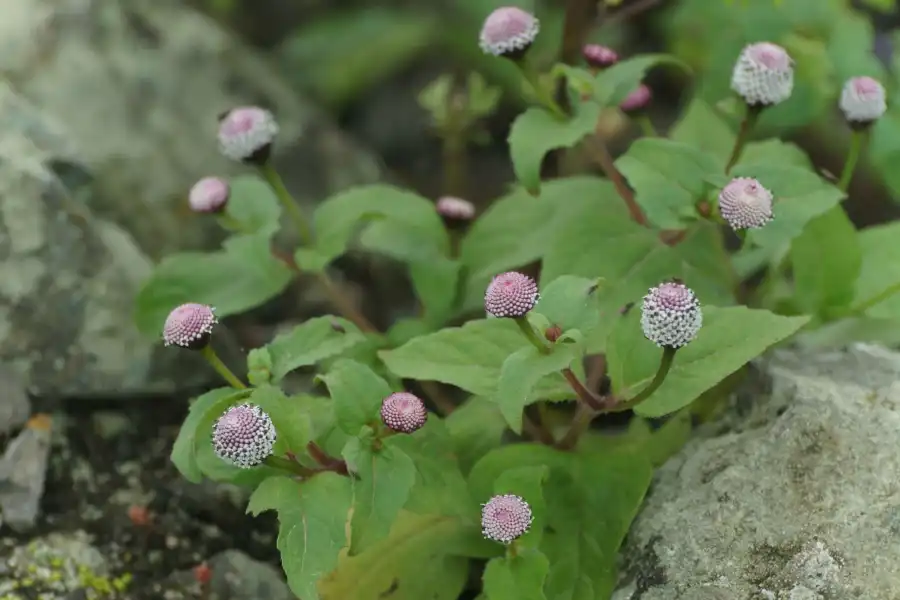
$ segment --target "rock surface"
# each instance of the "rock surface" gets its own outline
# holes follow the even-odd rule
[[[730,415],[687,446],[661,469],[624,548],[623,583],[614,600],[893,600],[900,585],[900,455],[896,450],[900,424],[900,354],[869,345],[858,345],[846,351],[814,354],[784,351],[775,352],[762,366],[761,390],[736,395]]]
[[[242,169],[220,157],[215,144],[216,114],[240,103],[260,103],[275,110],[282,127],[278,147],[286,180],[302,200],[312,201],[336,189],[378,177],[376,162],[353,146],[313,108],[301,100],[259,56],[203,16],[175,0],[0,0],[0,68],[5,76],[0,88],[0,359],[23,376],[31,392],[43,396],[124,396],[140,393],[170,393],[212,375],[194,356],[163,351],[155,341],[141,338],[132,323],[133,298],[158,257],[175,249],[205,244],[211,220],[191,218],[186,209],[186,192],[195,180],[211,173],[226,174]]]

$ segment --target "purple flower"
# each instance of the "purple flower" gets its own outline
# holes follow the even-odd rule
[[[619,58],[616,52],[608,47],[597,44],[586,44],[582,50],[582,55],[589,66],[598,69],[602,69],[607,68],[617,63]]]
[[[439,198],[436,204],[436,210],[440,216],[446,220],[467,222],[472,220],[475,215],[475,206],[470,202],[460,198],[449,196],[444,196]]]
[[[171,311],[164,324],[162,336],[165,346],[174,345],[190,349],[201,349],[207,345],[214,326],[217,322],[213,307],[197,303],[188,303],[180,306]]]
[[[881,83],[870,77],[863,76],[849,79],[844,86],[840,100],[840,107],[848,122],[863,124],[871,123],[883,116],[887,109],[885,90]]]
[[[383,400],[381,410],[381,417],[383,422],[389,429],[401,433],[410,434],[424,426],[427,420],[427,410],[421,399],[411,393],[399,392],[390,395]]]
[[[641,327],[646,338],[661,347],[679,348],[694,340],[702,325],[702,313],[699,302],[692,290],[679,282],[667,282],[653,288],[644,296],[641,311]]]
[[[276,438],[276,430],[270,417],[258,406],[247,403],[229,407],[214,424],[212,436],[213,449],[219,458],[240,468],[250,468],[260,465],[272,452]]]
[[[508,494],[495,496],[482,506],[482,533],[485,538],[491,540],[505,544],[509,544],[527,532],[532,524],[533,516],[531,508],[523,498],[515,495]]]
[[[652,97],[652,93],[648,86],[642,83],[623,100],[620,104],[620,109],[626,113],[631,113],[639,111],[645,108],[650,102]]]
[[[783,47],[767,42],[760,42],[745,47],[736,62],[732,76],[731,86],[750,106],[763,105],[775,105],[789,98],[792,92],[794,71],[792,60]]]
[[[515,272],[508,272],[495,276],[487,288],[485,295],[485,309],[488,316],[499,317],[519,318],[527,314],[536,304],[539,298],[538,286],[533,279],[521,273]]]
[[[271,112],[255,106],[233,108],[222,116],[219,123],[218,140],[221,153],[228,158],[237,161],[249,163],[263,163],[268,159],[272,143],[278,132],[278,126]]]
[[[194,212],[203,213],[217,213],[223,210],[229,198],[230,192],[230,186],[226,180],[216,177],[206,177],[196,182],[189,192],[189,203],[190,207]]]
[[[719,211],[722,216],[734,230],[761,228],[773,219],[773,195],[755,179],[743,177],[734,178],[719,194]]]
[[[524,54],[532,44],[540,29],[540,22],[533,15],[517,7],[511,6],[496,8],[485,20],[480,35],[480,47],[485,53],[512,58],[517,58]]]

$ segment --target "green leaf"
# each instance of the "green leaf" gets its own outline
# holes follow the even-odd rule
[[[483,578],[484,591],[488,600],[546,600],[543,590],[544,583],[550,568],[548,558],[537,550],[530,549],[513,556],[492,559],[487,565]]]
[[[301,483],[287,477],[271,477],[262,482],[249,499],[247,511],[255,516],[269,510],[277,510],[280,525],[277,545],[289,586],[294,594],[305,600],[316,600],[320,598],[317,588],[318,580],[337,566],[339,553],[346,544],[345,528],[352,501],[351,483],[348,478],[329,472],[323,472]]]
[[[708,187],[707,179],[712,175],[721,173],[722,166],[714,157],[691,145],[661,138],[642,138],[633,143],[626,154],[616,160],[616,165],[628,180],[636,194],[636,199],[643,209],[649,221],[661,229],[678,229],[682,227],[686,216],[695,215],[694,204],[703,198]]]
[[[349,552],[351,556],[360,553],[387,536],[393,523],[406,502],[416,479],[416,468],[411,458],[387,440],[382,448],[375,450],[372,445],[374,440],[370,436],[351,438],[344,450],[343,456],[355,476],[353,480],[353,513],[351,521],[351,542]]]
[[[247,361],[248,369],[247,377],[252,386],[259,386],[271,383],[272,371],[274,367],[271,356],[266,346],[249,350]]]
[[[310,319],[288,331],[277,336],[265,347],[271,358],[273,383],[279,382],[285,375],[298,368],[311,365],[342,352],[364,341],[364,336],[354,324],[346,319],[332,316],[325,316]]]
[[[335,363],[327,374],[318,378],[326,385],[333,401],[336,420],[340,429],[351,436],[358,434],[363,426],[376,423],[382,402],[392,391],[386,382],[367,366],[355,361],[343,359]]]
[[[539,545],[546,522],[546,511],[543,493],[543,486],[549,475],[549,468],[545,465],[540,466],[525,466],[504,471],[497,479],[494,485],[494,493],[498,495],[509,494],[517,495],[527,502],[532,512],[533,522],[529,531],[518,539],[516,543],[518,548],[533,548]]]
[[[423,307],[423,318],[429,323],[437,327],[443,324],[452,314],[457,298],[457,289],[460,272],[460,263],[456,261],[442,258],[435,258],[428,261],[410,261],[410,276],[417,295]]]
[[[600,318],[600,310],[598,289],[603,287],[604,281],[569,275],[562,275],[543,287],[540,294],[540,299],[534,310],[543,315],[553,324],[565,331],[576,328],[586,335],[597,326]]]
[[[733,171],[735,177],[752,177],[758,179],[761,184],[772,192],[775,198],[773,209],[774,219],[763,228],[750,230],[747,235],[747,240],[753,244],[776,250],[786,245],[801,234],[808,222],[837,205],[844,196],[843,192],[811,171],[793,166],[786,166],[778,164],[756,163],[737,166]]]
[[[482,397],[472,397],[445,418],[444,422],[452,440],[453,448],[458,460],[462,472],[467,473],[478,459],[489,451],[501,445],[502,438],[507,428],[506,423],[496,403]]]
[[[196,441],[198,436],[202,439],[208,439],[211,434],[210,429],[199,428],[209,414],[215,414],[217,418],[227,407],[248,394],[248,391],[228,387],[214,389],[198,397],[191,403],[189,412],[179,431],[171,452],[171,461],[185,478],[193,483],[198,483],[202,480],[203,474],[197,463],[196,456]]]
[[[673,141],[691,145],[712,157],[716,162],[719,171],[723,171],[726,161],[732,150],[735,140],[735,136],[731,128],[709,104],[699,97],[695,97],[691,102],[682,117],[673,127],[670,132],[670,137]]]
[[[601,108],[593,103],[585,103],[578,106],[576,114],[567,120],[562,120],[541,107],[531,107],[517,117],[512,126],[508,140],[510,155],[517,178],[530,193],[535,194],[539,193],[541,185],[540,172],[543,159],[548,152],[555,149],[571,147],[595,129]]]
[[[742,306],[723,308],[703,306],[703,325],[696,339],[678,351],[668,375],[658,390],[634,409],[641,416],[656,417],[677,411],[775,344],[791,336],[809,321],[809,317],[782,317],[768,311],[749,309]],[[609,373],[616,393],[628,392],[629,397],[651,381],[659,366],[662,350],[644,338],[640,326],[640,311],[633,310],[618,322],[610,336],[607,352]]]
[[[271,188],[266,182],[257,176],[249,175],[241,175],[233,178],[229,181],[230,193],[225,213],[234,221],[240,224],[240,231],[244,233],[253,233],[260,232],[271,235],[278,230],[282,209],[281,205]]]
[[[213,305],[219,318],[237,314],[258,306],[279,294],[293,278],[293,272],[285,263],[273,257],[270,250],[269,233],[261,232],[253,235],[237,235],[226,240],[221,251],[210,253],[195,252],[174,254],[163,259],[143,286],[136,298],[135,321],[139,330],[146,335],[159,336],[166,318],[171,310],[183,303],[195,302]]]
[[[320,270],[346,251],[355,235],[361,232],[361,246],[402,260],[409,258],[425,259],[445,255],[449,247],[447,234],[432,202],[413,193],[383,183],[353,188],[329,198],[316,209],[313,220],[316,237],[315,248],[298,250],[295,257],[300,266],[308,270]]]
[[[474,394],[492,396],[496,391],[502,365],[508,356],[529,344],[514,322],[509,319],[483,319],[471,321],[459,328],[447,328],[429,335],[417,338],[396,349],[379,351],[379,356],[393,373],[399,377],[427,381],[436,381],[457,386]],[[567,388],[561,376],[542,378],[534,393],[543,397],[568,398]]]
[[[624,60],[609,68],[602,71],[595,80],[595,99],[603,106],[617,106],[633,91],[637,88],[644,79],[648,70],[654,67],[668,65],[679,67],[689,74],[690,68],[683,62],[674,56],[662,54],[647,54]]]
[[[402,512],[388,537],[357,556],[342,556],[336,570],[324,576],[319,585],[323,600],[457,600],[466,584],[469,568],[469,559],[457,552],[467,539],[479,533],[475,527],[457,518],[431,514],[419,515]]]
[[[298,457],[306,454],[306,446],[313,438],[313,427],[310,415],[298,409],[293,398],[289,398],[278,388],[270,385],[266,385],[253,390],[248,401],[258,406],[269,415],[276,429],[277,437],[274,452],[277,456],[289,451]]]
[[[793,240],[791,251],[792,270],[795,289],[794,300],[803,312],[826,317],[831,309],[839,309],[850,305],[854,299],[856,282],[861,268],[862,258],[856,230],[841,206],[836,206],[809,222],[800,236]]]
[[[900,287],[900,246],[897,242],[900,237],[900,223],[894,222],[863,229],[859,233],[858,239],[862,258],[861,270],[856,285],[855,299],[852,306],[855,311],[864,309],[867,317],[896,320],[900,312],[900,297],[896,293]]]
[[[497,392],[494,397],[500,408],[501,412],[512,430],[521,434],[523,421],[523,408],[540,399],[534,389],[538,381],[550,374],[558,374],[563,369],[571,366],[572,362],[581,356],[580,349],[573,344],[558,344],[553,347],[553,351],[545,355],[532,345],[523,348],[510,355],[503,363],[497,385]]]

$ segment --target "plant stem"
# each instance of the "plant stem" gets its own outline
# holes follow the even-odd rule
[[[316,275],[331,303],[338,311],[344,317],[355,324],[362,331],[368,333],[378,333],[379,331],[340,291],[328,275],[324,272],[317,272]]]
[[[599,411],[603,409],[604,405],[602,399],[594,394],[586,388],[570,368],[566,368],[561,371],[564,377],[575,392],[582,403],[589,407],[594,411]]]
[[[259,168],[261,174],[270,186],[278,199],[293,221],[302,245],[307,245],[312,239],[310,228],[307,220],[301,209],[287,189],[280,175],[270,162],[267,162]]]
[[[853,174],[857,165],[867,136],[865,131],[854,130],[852,134],[850,147],[840,179],[837,185],[840,190],[846,192],[852,179]]]
[[[419,381],[421,386],[441,414],[446,417],[452,413],[457,407],[443,392],[437,383],[426,381]]]
[[[513,319],[528,340],[543,354],[547,354],[552,350],[538,335],[525,316]]]
[[[649,117],[645,114],[639,114],[634,117],[634,120],[641,129],[644,136],[647,137],[658,137],[658,134]]]
[[[308,477],[313,475],[315,471],[304,466],[295,461],[290,460],[286,458],[271,455],[264,460],[264,464],[271,467],[304,477]]]
[[[900,283],[895,283],[874,296],[858,304],[850,309],[850,313],[854,315],[862,315],[864,312],[886,300],[892,296],[900,292]]]
[[[220,226],[227,230],[239,233],[248,233],[248,232],[243,223],[225,212],[222,212],[216,216]]]
[[[327,469],[345,475],[349,474],[346,462],[341,459],[335,458],[326,453],[316,442],[310,441],[307,445],[307,451],[314,460]]]
[[[236,389],[246,389],[247,387],[219,358],[213,349],[211,345],[206,345],[201,351],[202,355],[209,363],[227,383]]]
[[[725,169],[726,174],[730,173],[733,167],[737,164],[746,145],[749,140],[750,134],[757,121],[763,107],[756,105],[754,106],[747,106],[745,116],[740,126],[733,150]]]
[[[626,182],[623,175],[615,166],[613,157],[600,137],[597,133],[593,146],[594,150],[592,158],[597,162],[601,169],[614,186],[626,204],[629,214],[634,221],[640,225],[646,225],[646,219],[640,207],[636,201],[633,193]]]
[[[555,116],[561,120],[568,120],[568,115],[559,105],[542,84],[537,73],[527,64],[519,62],[518,64],[525,79],[532,89],[538,102]]]
[[[580,438],[588,429],[593,419],[598,413],[585,404],[579,404],[568,431],[559,443],[556,445],[558,449],[565,450],[570,450],[576,447],[577,443]]]
[[[639,404],[651,396],[661,385],[667,376],[673,363],[677,348],[665,347],[661,359],[658,369],[654,377],[648,385],[640,392],[629,400],[619,403],[613,407],[611,412],[620,412],[631,408]]]

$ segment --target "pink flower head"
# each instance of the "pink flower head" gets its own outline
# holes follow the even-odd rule
[[[519,272],[508,272],[495,276],[487,288],[485,295],[485,310],[489,317],[500,317],[519,318],[525,316],[536,304],[539,298],[538,286],[533,279]]]
[[[219,125],[218,140],[221,153],[228,158],[237,161],[248,163],[263,163],[267,161],[270,153],[271,146],[278,132],[278,126],[271,112],[262,108],[254,106],[246,106],[232,109],[221,116]]]
[[[270,417],[258,406],[250,404],[242,404],[228,408],[214,425],[212,435],[213,449],[219,458],[240,468],[250,468],[260,465],[272,452],[276,439],[276,430]]]
[[[773,219],[773,195],[755,179],[743,177],[734,178],[719,194],[719,211],[722,216],[734,230],[761,228]]]
[[[882,117],[887,109],[885,90],[881,83],[870,77],[863,76],[849,79],[844,85],[840,101],[840,107],[846,118],[850,123],[868,124]]]
[[[203,213],[214,213],[221,212],[224,208],[229,198],[230,192],[230,186],[226,180],[216,177],[206,177],[196,182],[189,192],[189,205],[194,212]]]
[[[644,109],[649,103],[652,97],[652,93],[648,86],[642,83],[623,100],[620,104],[620,109],[626,113],[633,113]]]
[[[390,395],[383,400],[381,410],[381,417],[383,422],[389,429],[401,433],[410,434],[424,426],[427,420],[427,410],[421,399],[411,393],[399,392]]]
[[[540,27],[539,20],[526,11],[514,6],[496,8],[485,20],[480,35],[480,47],[486,53],[515,59],[521,57],[529,48],[538,34]]]
[[[691,289],[680,283],[675,281],[665,283],[653,288],[644,296],[641,311],[641,327],[646,338],[661,347],[679,348],[687,344],[695,338],[702,325],[702,312],[699,302]]]
[[[438,199],[436,206],[436,210],[448,227],[463,227],[473,220],[475,215],[475,206],[470,202],[461,198],[445,196]]]
[[[532,510],[527,502],[519,496],[509,494],[495,496],[482,506],[482,533],[485,538],[494,541],[504,544],[509,544],[527,532],[531,527],[533,520]]]
[[[162,336],[165,346],[174,345],[189,349],[201,349],[207,345],[214,326],[217,322],[213,307],[197,303],[188,303],[179,306],[170,312],[164,324]]]
[[[608,47],[597,44],[588,44],[583,47],[582,52],[584,58],[588,65],[596,69],[602,69],[607,68],[617,63],[619,58],[616,52]]]
[[[789,98],[792,92],[794,71],[792,60],[783,47],[767,42],[746,45],[735,64],[732,76],[731,86],[750,106],[767,105],[775,105]]]

